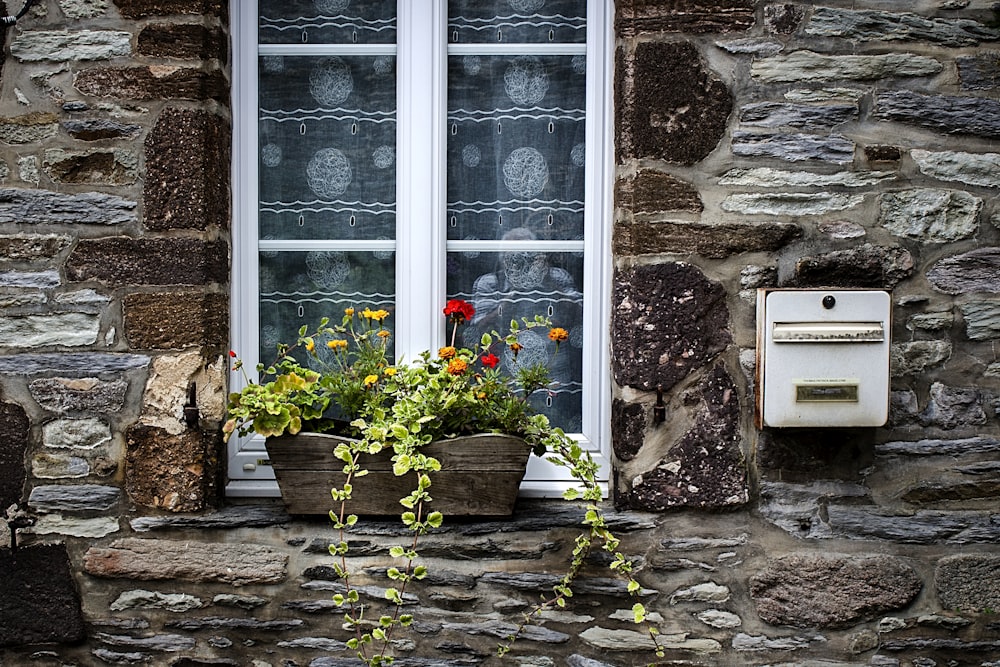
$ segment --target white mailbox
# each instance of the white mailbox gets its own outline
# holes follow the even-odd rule
[[[891,300],[888,292],[871,290],[763,289],[758,291],[757,318],[756,420],[758,427],[846,427],[881,426],[887,421],[889,400],[889,363]]]

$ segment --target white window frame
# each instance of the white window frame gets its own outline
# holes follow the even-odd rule
[[[430,223],[445,220],[446,200],[447,57],[469,48],[482,55],[483,45],[447,45],[447,0],[399,0],[397,45],[352,46],[352,54],[397,54],[397,178],[396,299],[395,326],[397,355],[414,359],[421,350],[435,349],[444,343],[440,311],[446,294],[445,256],[449,248],[465,247],[462,242],[447,242],[445,225]],[[611,470],[609,340],[613,160],[612,117],[613,55],[613,3],[608,0],[588,0],[586,153],[587,179],[584,216],[584,278],[583,431],[577,437],[600,466],[599,478],[607,485]],[[232,189],[233,194],[231,343],[252,370],[259,345],[258,266],[258,176],[257,65],[259,52],[257,42],[257,2],[240,0],[229,4],[233,44],[232,109],[233,116]],[[260,436],[229,439],[227,495],[234,497],[275,497],[279,495]],[[528,497],[551,497],[574,485],[566,470],[532,456],[519,494]],[[324,50],[322,45],[279,46],[276,50],[311,55]],[[518,53],[554,54],[567,52],[546,44],[518,49]],[[229,376],[233,392],[245,384],[241,372]],[[561,250],[548,242],[546,249]]]

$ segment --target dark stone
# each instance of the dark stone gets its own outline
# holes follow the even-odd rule
[[[114,196],[96,192],[76,194],[66,194],[36,189],[2,188],[0,192],[0,223],[31,224],[96,224],[109,225],[133,222],[135,218],[136,202]]]
[[[45,260],[50,260],[59,254],[71,244],[71,237],[60,235],[20,235],[16,236],[0,236],[0,262],[13,262]]]
[[[627,461],[633,459],[642,447],[644,431],[647,424],[646,409],[640,404],[626,402],[616,398],[613,402],[611,428],[614,453],[620,460]]]
[[[147,228],[154,230],[228,228],[230,167],[229,151],[230,135],[228,123],[220,117],[208,112],[183,109],[168,109],[163,111],[145,142],[146,172],[144,183],[144,222]]]
[[[156,238],[134,239],[125,236],[99,239],[84,239],[79,241],[67,260],[66,271],[68,280],[78,282],[94,280],[113,286],[148,285],[204,285],[214,283],[227,284],[229,279],[229,253],[227,244],[222,240],[204,241],[188,238]]]
[[[261,620],[250,618],[204,617],[202,618],[193,618],[169,621],[164,624],[166,628],[190,631],[196,631],[206,629],[246,629],[255,631],[284,632],[298,629],[304,622],[298,619],[276,620]]]
[[[935,439],[925,439],[913,442],[907,441],[892,441],[876,445],[875,450],[878,455],[887,456],[949,456],[954,457],[985,454],[994,455],[1000,452],[1000,439],[984,436],[979,437],[949,440]]]
[[[771,102],[745,104],[740,111],[740,121],[745,124],[768,127],[802,127],[810,129],[818,129],[827,128],[850,121],[858,115],[858,107],[853,104],[837,104],[807,105]]]
[[[953,295],[978,292],[1000,293],[1000,247],[986,247],[943,259],[936,263],[927,273],[927,278],[936,290]]]
[[[668,391],[695,370],[706,365],[730,344],[729,313],[725,303],[725,291],[719,284],[709,281],[697,267],[681,262],[669,262],[615,271],[613,300],[614,306],[612,322],[613,372],[616,383],[645,391],[653,391],[660,385]]]
[[[15,403],[0,403],[0,514],[12,505],[21,503],[24,483],[26,478],[25,454],[28,446],[30,423],[26,413],[22,407]]]
[[[948,134],[967,134],[990,138],[1000,137],[1000,101],[987,98],[925,95],[907,91],[888,91],[877,95],[875,108],[873,112],[874,117],[885,120],[907,123],[942,131]]]
[[[659,0],[617,0],[616,5],[616,34],[620,37],[633,37],[643,33],[661,32],[710,33],[738,32],[747,30],[754,25],[754,0],[673,0],[666,2]]]
[[[88,377],[110,375],[117,375],[122,372],[146,368],[149,364],[151,358],[141,355],[97,353],[78,352],[80,353],[60,352],[49,354],[28,354],[0,355],[0,375],[30,376],[47,375],[66,375],[76,377]]]
[[[732,507],[744,504],[749,500],[746,464],[741,449],[739,398],[735,384],[722,365],[717,365],[698,388],[697,396],[689,399],[698,401],[697,416],[694,424],[653,469],[643,472],[640,480],[634,481],[627,496],[629,508],[657,511],[680,506],[712,508]]]
[[[92,119],[90,120],[69,120],[61,122],[63,129],[73,138],[85,141],[93,141],[105,139],[116,139],[120,138],[129,139],[136,137],[141,130],[141,126],[133,124],[126,124],[106,119]]]
[[[204,530],[273,527],[287,524],[292,520],[282,507],[275,505],[256,504],[252,505],[239,505],[222,508],[217,511],[202,513],[197,515],[136,517],[130,520],[129,525],[135,532],[144,532],[162,530],[171,530],[191,528]]]
[[[613,243],[615,256],[649,254],[697,254],[714,259],[722,259],[745,252],[772,252],[782,249],[803,234],[799,225],[788,223],[759,223],[755,224],[682,222],[676,221],[637,221],[616,223]]]
[[[736,130],[733,134],[732,150],[734,155],[750,157],[769,157],[794,162],[810,160],[817,160],[841,164],[850,164],[854,158],[854,142],[839,134],[818,135],[797,133],[755,133]]]
[[[906,638],[904,639],[882,639],[879,644],[879,649],[891,652],[914,651],[926,651],[931,650],[943,652],[941,658],[964,656],[971,652],[980,652],[989,653],[985,657],[994,658],[1000,651],[1000,640],[968,641],[957,639],[931,638]],[[914,661],[914,665],[918,664]]]
[[[225,63],[227,59],[228,42],[217,27],[186,23],[168,24],[151,24],[144,27],[137,37],[137,50],[141,55],[153,57],[188,59],[214,59]]]
[[[973,427],[987,423],[987,418],[982,406],[983,402],[983,396],[979,389],[972,387],[950,387],[936,382],[931,385],[930,392],[930,399],[926,408],[921,415],[921,422],[926,426],[949,430]]]
[[[802,257],[795,265],[794,275],[782,285],[799,287],[826,286],[891,289],[914,273],[914,260],[908,251],[901,247],[890,247],[865,244],[854,248],[811,257]]]
[[[864,152],[866,159],[869,163],[881,163],[890,162],[895,163],[900,161],[903,153],[899,147],[890,145],[869,145],[864,147]]]
[[[872,464],[873,456],[872,433],[870,429],[767,429],[759,433],[757,444],[757,460],[763,476],[772,479],[811,481],[815,479],[857,479],[860,475],[860,470]]]
[[[902,609],[917,596],[921,588],[921,580],[915,571],[901,559],[882,555],[863,555],[795,553],[769,560],[765,569],[750,578],[750,594],[762,619],[773,625],[786,625],[802,628],[845,628],[862,621],[873,619],[886,612]]]
[[[957,65],[962,88],[966,90],[990,90],[1000,87],[1000,52],[992,51],[978,54],[974,56],[967,56],[955,58]]]
[[[523,591],[545,593],[551,592],[553,586],[558,584],[562,579],[561,575],[526,572],[487,572],[480,576],[479,581],[486,584],[504,586]],[[593,594],[629,598],[627,583],[620,579],[587,576],[577,579],[571,588],[578,594]],[[649,594],[653,592],[643,588],[641,594]]]
[[[75,77],[73,86],[83,94],[99,97],[108,97],[138,100],[202,100],[215,99],[225,103],[229,96],[229,86],[222,72],[217,69],[205,70],[193,68],[177,68],[161,75],[151,65],[122,68],[98,67],[81,70]]]
[[[76,643],[86,638],[79,593],[70,570],[70,560],[64,544],[50,544],[20,548],[14,553],[7,549],[0,549],[0,570],[3,574],[3,583],[0,587],[0,647],[21,646],[46,643]]]
[[[688,42],[644,42],[637,45],[634,53],[627,54],[619,49],[616,77],[616,132],[619,163],[636,158],[654,158],[677,164],[692,165],[702,160],[714,150],[724,135],[733,104],[728,88],[706,67],[694,45]]]
[[[794,33],[799,24],[805,16],[805,7],[793,4],[770,4],[764,6],[764,21],[765,29],[770,33],[788,35]]]
[[[1000,537],[1000,526],[992,525],[989,516],[953,511],[922,510],[906,515],[896,515],[883,513],[873,507],[828,503],[824,506],[828,524],[827,537],[834,536],[852,539],[878,539],[907,544],[939,544],[945,541],[952,545],[980,543],[990,543]]]
[[[908,503],[922,506],[931,505],[944,502],[986,499],[995,499],[1000,497],[1000,479],[988,479],[965,482],[940,481],[933,479],[923,480],[916,484],[910,486],[899,496],[901,500]]]
[[[228,338],[229,301],[227,294],[185,291],[162,293],[141,293],[127,295],[123,301],[125,335],[131,349],[176,349],[203,346],[213,349],[224,349]]]
[[[80,412],[92,412],[115,413],[120,412],[124,404],[129,383],[123,380],[104,382],[94,379],[42,378],[29,382],[29,392],[42,408],[57,413]]]
[[[129,428],[126,438],[126,463],[125,488],[131,500],[139,505],[177,512],[194,512],[204,510],[214,500],[216,471],[218,470],[220,445],[219,437],[214,433],[189,430],[179,435],[171,435],[158,428],[140,425]]]
[[[114,0],[114,3],[124,18],[140,18],[152,16],[185,15],[203,15],[224,16],[228,5],[227,0]]]
[[[935,583],[938,597],[943,608],[968,612],[980,612],[1000,609],[1000,555],[992,554],[961,554],[943,558],[938,562],[935,572]]]
[[[100,150],[62,155],[59,159],[45,160],[45,168],[52,180],[60,183],[77,184],[126,185],[134,183],[138,178],[135,166],[124,163],[121,154],[114,150]]]
[[[632,178],[621,179],[616,183],[615,200],[616,206],[634,213],[654,213],[662,211],[680,211],[701,212],[704,208],[697,190],[694,186],[671,175],[648,169],[642,169]]]
[[[107,511],[115,507],[119,502],[121,495],[120,489],[116,487],[88,484],[78,485],[41,485],[33,487],[29,499],[29,506],[36,510],[46,512],[74,512]]]

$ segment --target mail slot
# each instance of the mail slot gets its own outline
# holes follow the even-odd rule
[[[842,427],[881,426],[888,420],[891,299],[888,292],[879,290],[797,290],[763,289],[758,291],[757,314],[756,422],[759,427]]]

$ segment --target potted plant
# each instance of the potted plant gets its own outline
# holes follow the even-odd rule
[[[281,488],[293,511],[335,505],[328,513],[341,537],[330,549],[346,591],[333,598],[347,609],[345,621],[356,633],[349,643],[368,665],[390,664],[389,639],[395,629],[413,622],[402,606],[407,585],[426,576],[426,568],[418,564],[418,537],[441,526],[446,514],[509,514],[530,452],[566,467],[580,485],[564,493],[565,498],[584,502],[582,530],[566,574],[551,596],[537,605],[535,612],[566,603],[573,582],[595,544],[612,554],[609,567],[627,579],[629,592],[637,595],[641,588],[631,575],[631,564],[618,550],[619,541],[609,532],[599,507],[603,494],[596,478],[597,466],[583,447],[531,407],[529,396],[550,386],[547,363],[516,364],[512,376],[500,372],[497,351],[517,357],[522,332],[545,327],[555,355],[569,334],[542,317],[512,321],[507,333],[484,333],[475,348],[455,347],[457,328],[473,319],[473,305],[453,299],[442,310],[451,325],[451,344],[407,362],[394,363],[389,354],[391,333],[384,325],[388,311],[347,308],[339,325],[325,319],[312,331],[303,326],[295,344],[279,344],[275,363],[257,368],[259,382],[247,377],[246,387],[230,396],[225,436],[255,432],[263,436],[278,477],[292,469],[314,478],[311,483],[296,475],[293,488]],[[352,588],[346,534],[363,514],[397,514],[414,536],[409,545],[390,548],[389,555],[401,564],[387,569],[389,611],[374,619],[367,618],[357,590]],[[502,504],[487,504],[470,512],[470,493],[484,496],[506,492]],[[637,623],[646,618],[643,606],[637,601],[633,608]],[[529,613],[510,638],[512,642],[534,615]],[[514,456],[514,463],[501,463],[501,450]],[[491,492],[472,486],[487,480]],[[277,462],[287,452],[292,462]],[[449,462],[455,455],[462,465]],[[237,358],[233,368],[244,367]]]

